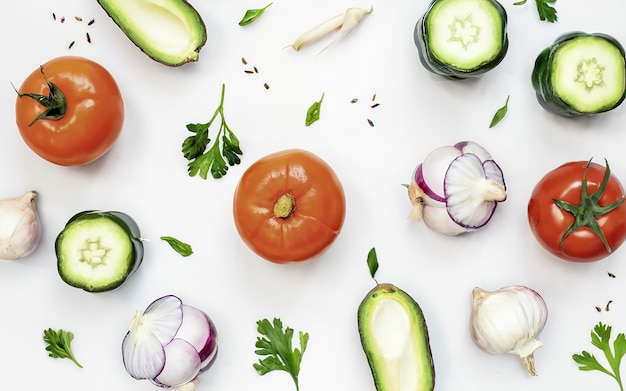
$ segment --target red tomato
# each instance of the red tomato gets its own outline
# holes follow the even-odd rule
[[[99,64],[85,58],[70,56],[65,56],[53,59],[31,73],[25,80],[19,90],[16,106],[16,122],[21,135],[26,143],[36,154],[53,163],[65,166],[72,166],[90,163],[101,157],[111,148],[121,131],[124,117],[124,107],[120,91],[111,74]]]
[[[619,181],[611,172],[607,162],[606,168],[598,164],[582,161],[567,163],[549,172],[538,182],[533,191],[528,206],[528,218],[532,232],[543,247],[553,254],[565,260],[577,262],[588,262],[600,260],[616,250],[626,240],[626,204],[624,204],[624,189]],[[569,203],[559,207],[559,202]],[[601,189],[605,180],[604,190]],[[586,193],[584,184],[586,180]]]
[[[243,175],[235,191],[233,209],[235,224],[242,239],[255,253],[269,261],[277,263],[286,263],[304,261],[319,255],[333,242],[341,230],[345,215],[345,198],[342,186],[337,176],[329,165],[315,154],[302,150],[295,149],[278,152],[262,158],[250,166]]]

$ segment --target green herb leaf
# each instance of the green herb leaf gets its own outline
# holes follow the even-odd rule
[[[225,175],[228,170],[228,165],[232,166],[240,163],[240,157],[243,153],[240,147],[239,140],[226,123],[223,106],[225,93],[225,85],[222,83],[221,97],[219,106],[215,111],[209,122],[202,124],[187,124],[187,130],[194,134],[186,138],[182,144],[182,152],[184,157],[188,160],[188,171],[190,176],[199,175],[201,178],[206,179],[210,170],[212,177],[218,179]],[[206,151],[211,141],[209,137],[209,129],[218,115],[221,121],[219,129],[214,144]]]
[[[379,266],[377,258],[377,256],[375,248],[372,248],[368,253],[367,260],[367,264],[372,278],[375,279],[375,275],[377,271]]]
[[[496,111],[488,128],[492,128],[496,125],[503,119],[506,114],[508,109],[509,96],[508,94],[504,105]]]
[[[514,6],[520,6],[525,4],[527,0],[523,0],[513,3]]]
[[[251,9],[247,10],[244,16],[239,23],[239,26],[244,26],[249,24],[253,22],[261,16],[269,6],[270,6],[274,3],[270,3],[264,7],[260,9]]]
[[[556,9],[550,5],[556,2],[556,0],[536,0],[536,5],[539,15],[541,21],[545,21],[553,23],[557,21],[558,18]]]
[[[49,356],[55,358],[67,358],[73,361],[78,367],[83,368],[81,364],[75,359],[71,349],[71,343],[74,337],[74,333],[60,329],[57,331],[49,328],[43,332],[43,340],[49,345],[44,349],[49,352]]]
[[[159,238],[166,242],[178,253],[184,257],[190,256],[193,252],[192,247],[188,244],[170,236],[162,236]]]
[[[309,108],[307,112],[305,124],[306,126],[310,126],[310,125],[318,120],[319,120],[320,114],[321,106],[325,93],[323,93],[320,100],[316,102],[313,103]]]
[[[611,351],[610,336],[611,338],[611,327],[600,322],[594,328],[591,333],[591,339],[592,345],[601,350],[604,354],[609,365],[610,370],[605,367],[597,360],[595,356],[584,350],[579,354],[574,354],[572,357],[575,362],[579,364],[579,370],[584,371],[589,371],[596,370],[606,374],[614,378],[619,386],[620,390],[624,390],[621,378],[620,369],[621,361],[626,353],[626,338],[623,333],[619,333],[616,337],[613,343],[613,351]]]
[[[262,319],[257,322],[257,330],[263,337],[257,337],[255,354],[265,358],[260,358],[258,363],[252,365],[259,375],[264,375],[272,371],[279,370],[289,373],[293,380],[297,391],[299,390],[298,376],[303,355],[306,349],[309,337],[308,333],[299,332],[299,337],[300,349],[296,348],[292,350],[292,340],[294,332],[292,328],[286,327],[284,331],[282,321],[278,318],[274,318],[272,323],[267,319]]]

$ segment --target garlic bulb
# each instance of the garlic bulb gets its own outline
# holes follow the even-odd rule
[[[18,197],[13,197],[0,200],[0,259],[9,260],[17,260],[25,257],[32,253],[37,247],[39,243],[41,235],[41,229],[39,217],[36,208],[36,193],[33,191],[29,191]]]
[[[473,307],[470,319],[470,328],[471,336],[476,345],[484,351],[491,354],[509,353],[519,355],[526,368],[531,375],[536,376],[533,353],[544,344],[536,339],[546,323],[548,313],[546,304],[542,297],[535,291],[525,286],[515,285],[502,288],[492,292],[477,287],[472,290],[473,302]]]

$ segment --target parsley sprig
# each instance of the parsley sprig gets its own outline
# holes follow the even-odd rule
[[[308,333],[299,332],[299,337],[300,349],[296,348],[292,350],[292,339],[294,332],[293,328],[286,327],[284,331],[282,321],[278,318],[274,318],[272,324],[268,319],[264,319],[257,322],[257,331],[265,337],[257,337],[255,354],[267,357],[259,359],[259,363],[254,363],[253,367],[260,375],[264,375],[269,372],[276,370],[280,370],[288,372],[291,376],[295,384],[296,391],[299,391],[298,375],[299,375],[301,361],[307,345],[309,337]]]
[[[581,354],[574,354],[572,357],[575,362],[579,364],[579,369],[583,371],[589,371],[596,370],[606,374],[614,378],[618,384],[620,391],[624,391],[620,373],[620,367],[621,361],[626,353],[626,338],[624,333],[619,333],[616,337],[613,343],[613,352],[611,349],[610,339],[611,335],[611,327],[600,322],[596,325],[591,333],[591,340],[592,344],[603,352],[610,366],[610,370],[601,365],[595,356],[584,350]]]
[[[182,145],[182,152],[185,158],[189,160],[188,167],[189,176],[201,175],[199,176],[206,180],[209,170],[213,178],[218,179],[226,175],[228,169],[228,165],[232,166],[240,163],[240,157],[243,153],[240,147],[238,138],[236,136],[226,123],[223,106],[225,93],[225,85],[222,84],[220,104],[210,120],[206,123],[187,124],[187,129],[195,134],[186,138]],[[219,115],[221,122],[215,141],[211,147],[207,150],[211,140],[209,137],[209,128]]]
[[[43,340],[49,345],[44,349],[49,352],[49,356],[55,358],[67,358],[74,362],[78,367],[83,368],[81,364],[76,359],[73,354],[71,347],[71,343],[74,337],[74,333],[61,329],[56,331],[51,328],[49,328],[43,331]]]
[[[535,0],[537,10],[541,21],[545,21],[553,23],[558,20],[557,13],[556,9],[552,6],[557,0]],[[525,4],[527,0],[520,0],[522,1],[515,2],[514,5],[519,6]]]

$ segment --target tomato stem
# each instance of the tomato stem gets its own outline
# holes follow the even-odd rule
[[[286,219],[290,217],[293,213],[295,209],[295,200],[293,196],[289,194],[284,194],[279,197],[274,206],[274,212],[275,216],[282,219]]]
[[[555,204],[561,209],[570,213],[574,216],[574,221],[561,237],[559,245],[561,248],[566,237],[579,228],[583,227],[587,227],[601,240],[609,254],[613,252],[604,234],[598,224],[597,217],[605,214],[615,209],[623,203],[626,197],[623,197],[605,206],[600,206],[599,202],[606,189],[610,176],[610,168],[608,162],[605,158],[605,163],[606,167],[603,179],[598,189],[590,195],[588,194],[586,173],[591,163],[591,159],[586,165],[582,180],[581,199],[580,204],[574,205],[568,202],[561,200],[554,200]]]
[[[67,108],[67,102],[64,94],[56,85],[48,80],[45,75],[43,66],[40,66],[40,70],[49,88],[49,92],[48,96],[32,93],[20,93],[16,90],[20,98],[24,97],[28,97],[35,100],[46,109],[32,121],[28,126],[32,126],[36,121],[45,119],[50,120],[59,120],[65,115]]]

